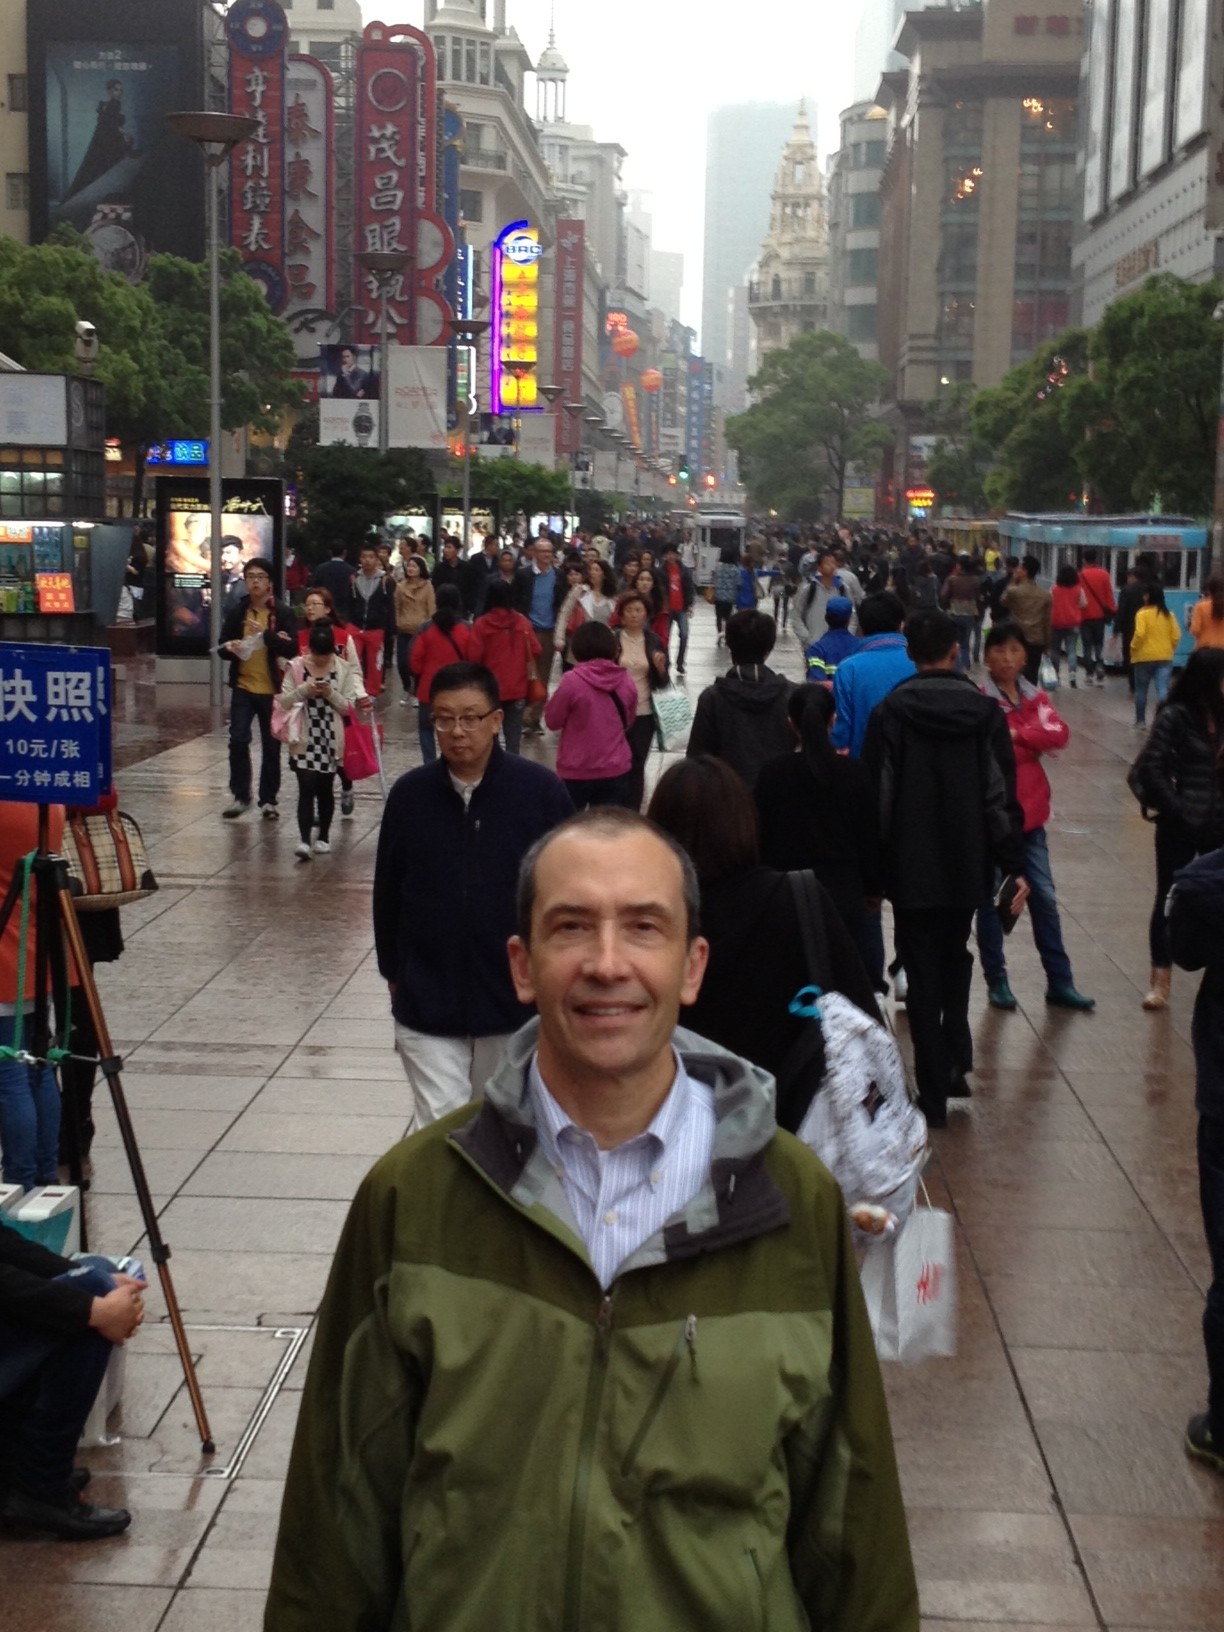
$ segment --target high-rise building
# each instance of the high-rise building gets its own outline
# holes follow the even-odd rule
[[[359,39],[363,29],[363,21],[358,0],[281,0],[290,27],[290,50],[311,55],[335,69],[343,65],[346,44],[350,45]]]
[[[669,320],[680,320],[684,282],[684,266],[685,258],[682,252],[662,251],[652,247],[650,259],[650,285],[652,302]]]
[[[738,104],[715,109],[709,117],[707,139],[701,338],[702,356],[715,366],[717,388],[732,412],[744,407],[749,362],[746,332],[741,344],[729,325],[730,291],[745,285],[769,224],[770,192],[779,156],[794,123],[794,102]]]
[[[28,242],[29,235],[30,197],[28,101],[25,3],[0,8],[0,163],[3,169],[4,192],[0,199],[0,235]]]
[[[770,223],[748,291],[748,309],[756,330],[759,356],[787,347],[798,335],[827,327],[829,242],[823,179],[805,108],[802,101],[777,168],[771,199]]]
[[[1224,145],[1224,106],[1212,84],[1214,53],[1208,46],[1208,0],[1188,0],[1176,7],[1167,0],[1150,0],[1142,30],[1136,0],[1097,0],[1087,12],[1088,48],[1084,56],[1083,233],[1072,256],[1078,273],[1077,321],[1095,325],[1112,300],[1137,290],[1148,275],[1164,270],[1197,283],[1224,274],[1224,174],[1217,159]]]
[[[828,193],[829,241],[829,305],[827,327],[851,340],[865,360],[877,359],[878,264],[880,236],[880,208],[879,189],[887,148],[887,114],[872,102],[859,102],[839,115],[841,143],[830,162]]]
[[[925,432],[925,408],[944,387],[962,380],[989,387],[1069,324],[1072,247],[1077,202],[1076,117],[1081,45],[1081,0],[1064,0],[1056,18],[1032,13],[1032,0],[988,0],[974,9],[932,8],[907,14],[897,41],[908,67],[883,76],[877,98],[888,114],[888,148],[880,193],[878,358],[892,375],[891,417],[898,433],[895,480],[904,489],[910,437]]]

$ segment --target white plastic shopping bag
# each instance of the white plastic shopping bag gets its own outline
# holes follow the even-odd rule
[[[927,1206],[916,1207],[894,1238],[868,1247],[862,1265],[861,1278],[878,1358],[914,1365],[924,1359],[954,1356],[956,1343],[956,1288],[953,1220],[947,1212]]]
[[[693,719],[692,708],[686,693],[676,685],[670,685],[651,692],[651,703],[655,718],[656,737],[661,751],[674,751],[682,747],[686,741]]]

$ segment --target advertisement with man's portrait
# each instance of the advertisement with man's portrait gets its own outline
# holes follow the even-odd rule
[[[205,655],[209,649],[211,605],[211,516],[206,482],[160,480],[158,484],[158,650],[164,655]],[[238,479],[224,483],[221,541],[222,617],[246,592],[242,574],[245,563],[259,556],[273,562],[273,583],[281,584],[282,489],[280,482]]]
[[[372,346],[361,346],[345,342],[337,345],[320,346],[320,397],[375,402],[379,401],[379,382],[377,368],[377,349]]]

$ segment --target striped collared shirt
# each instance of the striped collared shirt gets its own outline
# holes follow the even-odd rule
[[[709,1176],[715,1129],[713,1090],[689,1077],[678,1055],[674,1053],[676,1072],[671,1089],[649,1127],[641,1134],[612,1150],[601,1150],[590,1133],[574,1124],[549,1092],[540,1075],[537,1056],[533,1056],[529,1077],[531,1097],[541,1148],[560,1179],[596,1275],[604,1289],[610,1285],[622,1264],[671,1217],[683,1210]]]

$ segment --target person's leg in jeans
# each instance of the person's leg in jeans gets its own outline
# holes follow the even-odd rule
[[[732,603],[715,600],[714,605],[716,620],[716,632],[718,640],[722,641],[724,629],[727,619],[731,616],[733,609]]]
[[[959,646],[958,665],[960,673],[966,673],[971,666],[972,656],[972,644],[974,620],[971,616],[956,614],[954,618]]]
[[[973,620],[972,658],[974,663],[980,662],[981,658],[983,631],[983,617],[979,613]]]
[[[431,708],[428,703],[420,702],[418,714],[418,730],[423,765],[434,762],[437,757],[437,746]]]
[[[1004,935],[993,896],[979,908],[975,918],[976,940],[984,978],[989,989],[998,986],[1008,978]]]
[[[1030,887],[1027,909],[1031,924],[1033,939],[1040,957],[1050,991],[1064,991],[1074,988],[1072,968],[1065,949],[1049,857],[1047,837],[1044,827],[1024,834],[1025,866],[1024,875]]]
[[[1133,665],[1135,722],[1138,726],[1146,723],[1147,698],[1157,664],[1142,662]]]
[[[414,637],[410,634],[401,631],[396,634],[396,665],[406,699],[411,697],[413,689],[412,677],[409,665],[410,653]]]
[[[670,620],[669,631],[676,628],[679,632],[679,641],[677,659],[677,672],[684,673],[689,634],[689,614],[682,610],[677,612],[673,611],[669,615]]]
[[[252,791],[252,767],[250,750],[255,712],[253,694],[235,686],[231,693],[229,732],[229,787],[234,800],[250,803]]]
[[[503,718],[502,733],[506,752],[516,754],[521,753],[521,745],[524,703],[524,699],[502,702]]]
[[[1195,844],[1183,828],[1164,819],[1158,819],[1155,826],[1156,890],[1149,926],[1150,959],[1153,970],[1169,970],[1173,966],[1166,912],[1167,899],[1176,872],[1195,858],[1197,851]]]
[[[1212,1281],[1207,1293],[1203,1317],[1203,1333],[1209,1381],[1208,1400],[1209,1426],[1214,1447],[1224,1454],[1224,1120],[1201,1115],[1198,1126],[1197,1147],[1202,1215],[1212,1268]]]
[[[32,1066],[16,1060],[2,1059],[0,1063],[0,1151],[3,1157],[1,1173],[5,1183],[18,1184],[28,1191],[38,1185],[58,1183],[60,1100],[54,1073],[48,1066]],[[0,1046],[13,1047],[15,1038],[15,1015],[0,1016]],[[29,1048],[34,1015],[26,1014],[23,1029],[23,1047]]]
[[[1158,708],[1167,701],[1172,669],[1172,662],[1161,662],[1153,665],[1153,681]]]
[[[75,1338],[42,1332],[0,1318],[0,1441],[9,1482],[31,1496],[60,1497],[67,1491],[77,1445],[115,1348],[107,1339],[90,1329]],[[61,1278],[100,1298],[114,1289],[115,1282],[103,1269],[84,1264]]]
[[[273,697],[268,695],[253,698],[254,711],[259,723],[261,743],[261,760],[259,782],[259,802],[261,806],[267,805],[276,806],[278,798],[281,779],[281,744],[271,733]]]

